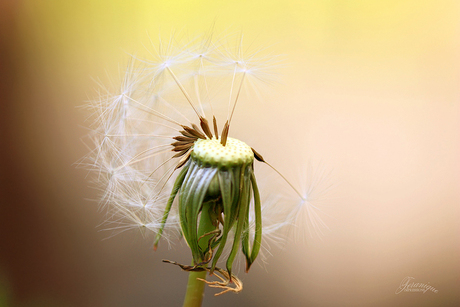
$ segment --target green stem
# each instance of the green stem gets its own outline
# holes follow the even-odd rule
[[[190,272],[189,275],[186,293],[183,306],[186,307],[198,307],[202,305],[203,295],[204,295],[205,283],[197,278],[206,279],[207,270],[202,272]]]
[[[207,270],[200,272],[190,272],[189,275],[186,293],[184,300],[183,307],[198,307],[202,305],[203,295],[204,297],[205,282],[204,282],[196,278],[206,279]],[[207,233],[212,232],[215,228],[212,223],[212,218],[210,215],[211,209],[214,205],[214,202],[210,202],[208,203],[204,203],[202,208],[199,226],[198,229],[198,238]],[[208,241],[213,236],[209,235],[204,237],[199,240],[199,245],[202,250],[205,251],[208,249]]]

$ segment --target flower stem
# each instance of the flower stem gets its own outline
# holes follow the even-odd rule
[[[204,294],[205,283],[197,278],[207,279],[206,278],[207,271],[201,272],[190,272],[189,275],[186,293],[184,301],[183,307],[201,307]]]
[[[206,279],[207,270],[200,272],[190,272],[189,275],[186,293],[184,300],[183,307],[201,307],[203,298],[205,286],[205,282],[204,282],[196,278]],[[199,238],[205,234],[209,233],[216,229],[212,222],[212,218],[210,215],[214,202],[203,203],[201,214],[200,221],[197,234]],[[210,235],[202,237],[199,241],[199,245],[202,250],[207,250],[208,246],[208,242],[211,237]]]

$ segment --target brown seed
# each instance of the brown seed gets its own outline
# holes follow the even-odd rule
[[[171,144],[171,145],[177,147],[175,146],[188,145],[186,144],[194,143],[194,141],[177,141],[172,143]]]
[[[217,122],[215,116],[213,116],[213,122],[214,132],[217,139],[219,138],[218,133]]]
[[[194,129],[196,133],[200,135],[200,138],[205,139],[206,139],[205,135],[202,133],[201,132],[198,126],[194,124],[191,124],[193,129]]]
[[[200,125],[202,129],[208,138],[212,139],[212,134],[209,127],[208,122],[206,119],[200,116]]]
[[[188,127],[189,126],[182,125],[182,128],[191,135],[198,138],[205,139],[207,137],[200,132],[198,127],[194,124],[192,124],[192,128]]]
[[[198,139],[199,138],[195,136],[186,130],[183,130],[178,132],[180,133],[185,137]],[[190,127],[189,129],[191,129]]]
[[[172,157],[173,158],[181,157],[182,156],[189,151],[187,150],[189,149],[185,149],[183,150],[180,152],[179,152]]]
[[[178,136],[172,138],[175,140],[180,141],[189,141],[193,142],[197,140],[197,138],[195,137]]]
[[[221,143],[224,147],[226,145],[229,129],[228,119],[225,124],[222,132]]]
[[[178,151],[181,151],[187,149],[188,149],[193,146],[193,143],[189,143],[189,144],[177,146],[176,146],[171,150],[176,152]]]
[[[254,156],[256,159],[257,160],[261,162],[265,162],[264,158],[253,148],[251,147],[252,150],[254,154]]]

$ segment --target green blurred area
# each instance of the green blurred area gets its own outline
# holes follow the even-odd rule
[[[10,293],[9,285],[7,281],[7,279],[2,270],[0,268],[0,305],[1,307],[5,307],[10,306],[10,296],[9,291]]]

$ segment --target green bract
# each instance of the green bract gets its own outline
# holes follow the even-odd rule
[[[196,140],[191,148],[190,157],[184,165],[175,182],[166,208],[163,220],[163,228],[175,197],[178,198],[180,220],[182,233],[192,251],[194,266],[199,267],[211,262],[210,272],[213,272],[228,240],[230,235],[234,237],[230,253],[226,261],[226,267],[230,277],[233,262],[241,244],[241,249],[246,258],[246,272],[256,258],[260,249],[262,230],[260,197],[253,170],[254,154],[251,148],[243,142],[232,138],[228,138],[226,145],[222,145],[220,139],[213,138]],[[249,211],[252,196],[254,199],[255,221],[255,231],[251,247],[249,235]],[[155,244],[157,244],[162,231],[160,231]]]

